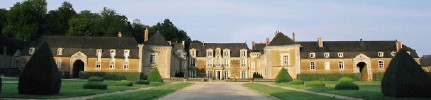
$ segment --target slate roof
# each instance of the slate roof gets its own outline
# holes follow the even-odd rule
[[[24,48],[27,44],[26,42],[9,37],[0,35],[0,55],[3,55],[3,47],[7,47],[7,49],[6,54],[8,55],[12,55],[18,50],[23,50]]]
[[[430,67],[431,65],[431,55],[425,55],[420,58],[420,63],[422,67]]]
[[[109,49],[113,49],[117,50],[115,58],[120,58],[124,57],[123,54],[123,50],[130,50],[130,58],[138,58],[139,48],[138,49],[138,44],[133,37],[99,37],[77,36],[43,36],[29,44],[29,48],[26,48],[27,51],[31,47],[35,47],[35,48],[39,47],[42,43],[46,41],[49,45],[51,49],[54,56],[62,56],[69,57],[79,51],[80,51],[89,57],[96,57],[96,50],[98,49],[102,49],[102,57],[107,58],[105,57],[110,57]],[[59,48],[64,48],[63,53],[63,55],[56,55],[58,47]],[[28,52],[23,53],[28,54]]]
[[[150,38],[149,39],[149,40],[145,42],[143,43],[147,45],[151,45],[166,46],[170,46],[169,44],[163,36],[158,32],[155,34]]]
[[[251,49],[253,50],[250,51],[255,52],[261,52],[263,55],[264,49],[265,46],[266,48],[266,44],[264,43],[255,43],[255,47]]]
[[[269,46],[275,46],[288,45],[295,44],[295,40],[294,42],[292,39],[280,32],[276,33],[276,35],[269,44]]]
[[[214,53],[213,55],[215,55],[215,50],[216,48],[220,48],[222,53],[225,48],[229,49],[230,51],[230,56],[233,57],[240,57],[240,51],[241,49],[245,49],[249,50],[246,43],[190,43],[190,49],[194,48],[195,50],[196,48],[196,56],[199,57],[206,57],[206,50],[210,48],[213,49]]]

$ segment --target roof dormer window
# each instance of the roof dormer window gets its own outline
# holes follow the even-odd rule
[[[129,59],[128,59],[130,55],[130,50],[124,50],[124,54],[125,62],[128,62]]]
[[[114,59],[116,54],[116,50],[115,49],[111,49],[110,52],[111,62],[114,62],[116,60]]]
[[[324,53],[324,57],[327,58],[331,57],[330,56],[330,53]]]
[[[247,50],[243,49],[241,50],[240,51],[240,57],[247,57]]]
[[[101,61],[102,49],[97,49],[96,51],[97,61]]]
[[[412,53],[409,51],[406,52],[410,55]]]
[[[207,49],[207,54],[206,52],[207,57],[213,57],[213,50],[211,49]]]
[[[57,55],[62,55],[63,53],[63,48],[58,48],[57,51]]]
[[[31,55],[34,54],[35,48],[33,47],[32,46],[29,50],[29,54]]]
[[[378,57],[384,57],[384,52],[378,52]]]
[[[221,49],[220,48],[216,48],[216,54],[214,55],[218,56],[221,56]]]
[[[192,48],[193,49],[189,49],[191,50],[189,51],[191,56],[194,57],[196,57],[196,49]]]
[[[343,58],[344,56],[345,55],[341,52],[339,52],[338,55],[339,58]]]
[[[223,49],[223,57],[230,57],[230,50],[229,49],[225,49],[224,51]]]
[[[391,54],[393,57],[395,56],[396,52],[394,51],[392,51]]]
[[[316,58],[315,53],[310,53],[309,56],[311,58],[315,58],[315,56]]]

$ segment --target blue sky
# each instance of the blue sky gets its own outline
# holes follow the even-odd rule
[[[426,44],[431,42],[431,0],[417,0],[413,1],[405,0],[326,0],[273,0],[269,1],[259,0],[156,0],[70,0],[76,11],[87,10],[94,12],[100,12],[103,7],[107,7],[115,10],[119,13],[127,16],[131,22],[134,19],[140,19],[144,24],[153,25],[167,18],[171,20],[176,26],[186,31],[191,38],[207,42],[246,42],[251,43],[251,41],[261,42],[266,38],[272,38],[277,29],[290,36],[292,32],[296,32],[296,40],[301,41],[316,41],[318,37],[322,37],[324,41],[357,41],[362,38],[364,40],[400,40],[406,45],[415,49],[419,52],[420,56],[424,54],[431,54],[431,46]],[[47,0],[49,10],[58,8],[64,0]],[[14,4],[23,0],[2,0],[0,7],[8,9]]]

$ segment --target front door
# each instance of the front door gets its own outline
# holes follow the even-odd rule
[[[79,73],[80,71],[84,71],[84,62],[80,60],[76,60],[73,65],[73,76],[72,74],[73,78],[79,78]]]
[[[221,71],[216,71],[216,80],[220,80],[221,78]]]
[[[368,71],[366,67],[366,63],[362,62],[361,62],[357,64],[357,67],[359,67],[359,69],[361,76],[361,81],[368,81]]]

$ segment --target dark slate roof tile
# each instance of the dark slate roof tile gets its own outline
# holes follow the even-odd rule
[[[157,33],[150,38],[148,38],[150,39],[143,44],[149,45],[153,45],[166,46],[170,46],[168,42],[166,40],[161,34],[157,32]]]
[[[230,50],[230,56],[233,57],[240,57],[240,51],[241,49],[245,49],[249,51],[249,48],[248,48],[246,43],[203,43],[190,43],[190,49],[192,48],[196,49],[197,57],[206,57],[206,50],[210,48],[214,50],[214,53],[216,48],[220,48],[221,49],[221,53],[226,48]]]
[[[292,39],[280,32],[278,33],[276,33],[276,35],[269,44],[269,46],[273,46],[288,45],[295,44],[295,40],[294,42]]]

